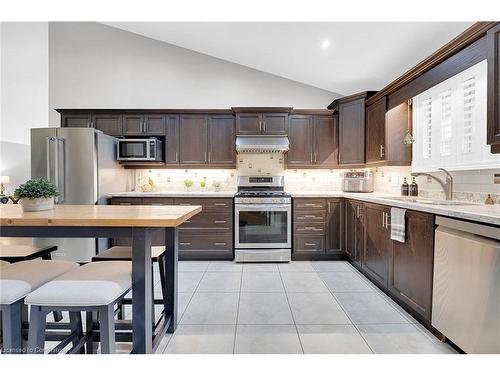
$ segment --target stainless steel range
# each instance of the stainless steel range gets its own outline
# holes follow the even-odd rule
[[[235,196],[235,262],[287,262],[291,260],[291,196],[284,192],[284,177],[279,175],[274,177],[238,177],[238,192]]]

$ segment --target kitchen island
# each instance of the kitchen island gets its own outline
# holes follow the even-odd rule
[[[36,212],[23,212],[21,205],[2,205],[0,209],[0,237],[92,238],[128,237],[132,239],[132,274],[133,316],[132,321],[133,343],[132,353],[152,353],[166,331],[174,332],[177,322],[177,277],[178,243],[177,227],[201,211],[201,206],[126,206],[58,205],[52,210]],[[167,274],[166,285],[168,300],[163,322],[153,333],[152,308],[152,269],[151,248],[152,236],[160,231],[165,231]]]

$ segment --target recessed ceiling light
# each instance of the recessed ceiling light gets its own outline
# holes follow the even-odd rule
[[[321,48],[325,49],[329,48],[330,44],[330,41],[326,39],[322,41],[321,44]]]

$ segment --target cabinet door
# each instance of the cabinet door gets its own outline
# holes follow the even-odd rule
[[[251,135],[260,134],[262,130],[262,123],[260,114],[256,113],[238,113],[236,116],[236,126],[238,135]]]
[[[487,81],[488,83],[487,88],[488,92],[487,97],[487,143],[496,147],[492,147],[492,152],[500,152],[500,123],[500,25],[498,24],[487,31],[487,49],[488,53],[487,62],[488,66]]]
[[[410,211],[406,211],[406,241],[403,243],[396,241],[392,241],[392,252],[389,281],[389,288],[391,293],[398,299],[408,306],[425,319],[430,322],[431,316],[432,292],[434,240],[434,218],[432,214]]]
[[[366,272],[371,275],[378,284],[387,288],[389,259],[391,243],[388,230],[383,224],[385,220],[384,214],[388,214],[389,211],[387,207],[378,205],[369,204],[365,204],[365,246],[364,257],[362,265]]]
[[[386,97],[384,97],[372,105],[366,108],[366,162],[373,162],[385,160],[385,133],[386,101]]]
[[[179,164],[179,116],[176,115],[172,116],[166,116],[166,153],[165,160],[166,164],[177,165]]]
[[[263,113],[262,116],[262,133],[270,135],[277,135],[286,134],[287,130],[288,114],[286,113]]]
[[[313,143],[312,139],[313,131],[313,116],[301,115],[292,115],[289,120],[289,124],[288,137],[289,135],[290,148],[287,154],[287,164],[289,167],[300,166],[308,166],[312,165],[313,159],[313,153],[312,149]]]
[[[146,115],[144,116],[145,128],[145,133],[148,135],[165,135],[165,116],[163,115]]]
[[[236,166],[235,135],[235,121],[232,115],[223,115],[218,116],[208,116],[208,162],[213,165],[232,166]]]
[[[364,203],[356,202],[355,206],[354,235],[354,252],[355,256],[354,260],[360,267],[364,258],[365,244],[365,208]]]
[[[326,232],[326,249],[327,253],[338,253],[342,251],[342,243],[341,236],[343,228],[342,221],[343,214],[342,205],[342,200],[339,198],[331,199],[327,199],[327,209]]]
[[[207,164],[208,159],[207,150],[207,116],[203,115],[180,115],[180,164],[193,164],[197,165],[202,164]]]
[[[365,99],[359,99],[349,102],[339,104],[339,164],[363,164],[365,161]]]
[[[122,136],[122,118],[121,114],[94,114],[92,117],[92,123],[95,128],[101,131],[106,134],[116,136]]]
[[[144,123],[142,115],[129,114],[125,114],[124,116],[123,114],[123,135],[142,135],[144,127],[143,124]]]
[[[78,114],[62,114],[61,117],[61,127],[82,127],[87,128],[91,127],[91,121],[92,121],[90,113],[82,113]]]
[[[412,110],[410,105],[406,102],[404,102],[386,112],[386,137],[385,142],[386,146],[385,153],[385,159],[389,165],[411,165],[412,159],[412,145],[406,145],[403,141],[408,131],[412,132]]]
[[[338,165],[338,135],[337,118],[332,116],[314,116],[314,153],[313,158],[316,165],[323,167],[330,167]]]
[[[345,200],[344,203],[344,239],[343,250],[352,261],[356,260],[355,249],[355,222],[356,216],[355,203],[349,200]]]

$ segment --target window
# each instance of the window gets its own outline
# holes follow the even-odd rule
[[[486,136],[487,64],[485,60],[418,95],[413,98],[413,124],[414,138],[412,170],[423,172],[435,171],[440,167],[452,170],[462,170],[482,168],[497,168],[500,163],[500,155],[491,153],[490,147],[486,142]]]

